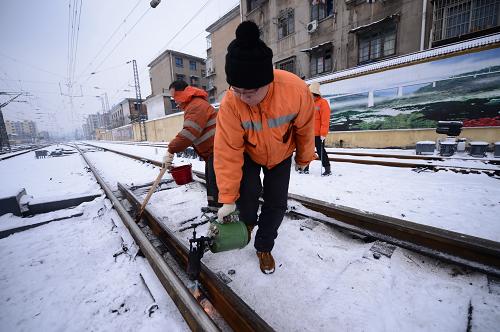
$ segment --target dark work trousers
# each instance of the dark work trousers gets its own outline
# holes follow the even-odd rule
[[[211,154],[205,162],[205,175],[207,195],[208,207],[219,207],[223,205],[218,202],[218,190],[216,182],[216,177],[213,164],[213,155]]]
[[[325,170],[329,171],[331,170],[330,163],[327,153],[324,146],[321,141],[321,137],[319,136],[315,136],[315,145],[316,151],[321,160],[322,157],[322,165],[325,169]]]
[[[280,163],[271,169],[269,169],[256,163],[245,153],[244,157],[243,174],[240,186],[240,196],[236,203],[240,214],[240,219],[248,225],[258,225],[258,229],[256,235],[254,245],[257,251],[264,252],[269,252],[273,249],[274,241],[277,237],[279,227],[286,211],[291,164],[291,156]],[[259,197],[262,191],[263,200],[264,200],[259,218],[257,215],[259,204]],[[262,168],[264,174],[263,185],[261,182],[260,173]]]

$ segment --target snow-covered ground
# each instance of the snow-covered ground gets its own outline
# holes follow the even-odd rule
[[[465,270],[398,247],[391,256],[375,259],[369,248],[373,245],[311,220],[285,217],[273,253],[277,263],[276,272],[269,276],[260,272],[252,242],[243,249],[215,254],[207,252],[203,260],[212,270],[226,274],[232,280],[228,285],[277,331],[326,331],[337,330],[360,331],[462,331],[470,324],[473,331],[493,331],[500,326],[500,285],[483,274]],[[121,254],[114,259],[113,254],[120,252],[123,243],[133,249],[132,240],[107,200],[101,197],[77,208],[30,218],[30,224],[81,212],[83,216],[53,222],[0,240],[0,330],[129,330],[168,331],[187,330],[186,325],[147,264],[142,258]],[[292,173],[290,192],[375,212],[422,222],[431,219],[435,226],[456,226],[488,238],[499,239],[495,216],[499,211],[499,181],[484,175],[465,175],[448,172],[416,173],[409,169],[332,162],[334,176],[320,177],[319,162],[313,162],[309,176]],[[206,199],[203,185],[196,182],[155,193],[149,205],[163,222],[186,244],[191,231],[179,232],[182,221],[198,216]],[[153,181],[159,172],[159,168],[109,152],[91,151],[85,153],[106,181],[116,190],[116,182],[139,184]],[[68,168],[83,169],[83,161],[74,155],[55,159],[65,160],[75,156],[75,161],[39,168],[40,160],[17,157],[11,159],[10,167],[23,170],[2,175],[2,182],[14,189],[12,182],[24,182],[36,187],[50,185],[51,181],[44,175],[44,181],[27,180],[50,170],[79,187],[97,189],[90,172],[74,181]],[[155,152],[155,148],[118,145],[127,152],[158,160],[162,158],[164,151]],[[11,215],[0,216],[0,223],[17,227],[26,221]],[[140,276],[144,278],[160,308],[149,317],[146,310],[153,300]],[[204,163],[197,160],[175,158],[174,163],[191,163],[196,170],[203,171]],[[66,190],[62,183],[51,195],[56,197]],[[197,231],[202,235],[206,229],[202,226]],[[483,212],[482,219],[472,215]],[[475,227],[466,224],[478,221]],[[472,307],[471,322],[467,321]]]
[[[313,161],[309,175],[298,174],[292,171],[289,192],[362,210],[415,222],[496,241],[500,241],[500,181],[484,174],[459,174],[449,171],[430,171],[416,172],[409,168],[404,168],[337,162],[331,162],[333,175],[328,177],[320,177],[320,161]],[[97,145],[160,161],[165,152],[163,148],[95,142],[91,143]],[[193,164],[193,169],[204,172],[204,163],[194,159],[175,158],[173,162],[188,162]],[[115,156],[120,162],[109,160],[101,162],[116,165],[124,165],[126,159],[135,166],[139,163],[126,158]],[[121,181],[132,182],[134,170],[126,172]],[[153,181],[155,175],[151,175],[145,182]],[[136,174],[143,180],[143,174]]]
[[[102,197],[74,208],[37,215],[29,218],[22,218],[7,214],[0,216],[0,230],[4,230],[66,217],[70,218],[56,221],[0,239],[0,331],[158,331],[167,329],[171,331],[189,331],[177,308],[167,294],[145,259],[126,254],[114,255],[122,251],[122,245],[126,245],[132,255],[136,250],[133,240],[109,202]],[[84,169],[84,162],[78,154],[55,158],[35,159],[33,152],[0,162],[1,193],[9,193],[19,187],[25,187],[29,193],[39,197],[59,197],[70,194],[100,192],[93,176]],[[150,315],[147,310],[155,301],[159,308]]]
[[[50,157],[38,159],[35,158],[35,152],[31,152],[8,159],[0,161],[0,174],[1,180],[0,193],[0,197],[3,197],[15,195],[20,188],[25,188],[28,195],[32,196],[36,199],[49,199],[54,196],[77,195],[81,196],[98,193],[100,188],[93,178],[91,174],[87,172],[78,153],[56,157]],[[71,149],[67,146],[57,146],[53,145],[45,149],[51,152],[58,148]]]
[[[207,252],[202,260],[214,271],[223,273],[232,280],[228,285],[277,331],[455,331],[467,329],[469,303],[474,307],[471,324],[474,331],[492,331],[500,324],[500,293],[491,292],[485,275],[464,270],[401,248],[396,249],[391,258],[383,257],[375,259],[369,250],[373,243],[367,243],[310,220],[295,220],[285,216],[273,253],[277,263],[276,273],[267,276],[260,272],[253,242],[243,249],[215,254]],[[200,208],[206,200],[203,186],[197,182],[161,191],[151,196],[150,207],[163,223],[187,246],[191,231],[180,232],[179,228],[190,218],[200,216]],[[99,169],[107,181],[116,181],[121,177],[111,169]],[[123,158],[108,152],[107,162]],[[207,229],[203,225],[196,230],[202,235]],[[234,270],[235,274],[229,274],[228,270]]]

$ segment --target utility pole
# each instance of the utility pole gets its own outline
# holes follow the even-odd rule
[[[137,117],[136,118],[139,123],[141,141],[143,141],[147,140],[146,128],[145,123],[145,116],[141,116],[142,105],[142,101],[140,88],[139,79],[136,60],[132,60],[133,66],[134,78],[136,94],[136,105],[138,113]]]
[[[6,106],[22,95],[28,95],[27,93],[19,92],[21,93],[1,92],[0,91],[0,95],[13,95],[13,97],[7,101],[3,103],[0,104],[0,151],[4,149],[4,145],[10,152],[11,150],[10,144],[6,128],[2,111],[2,108]]]

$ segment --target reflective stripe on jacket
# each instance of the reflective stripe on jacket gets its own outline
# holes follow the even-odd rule
[[[252,108],[243,102],[230,91],[226,93],[221,103],[217,118],[217,129],[215,137],[214,156],[214,163],[219,191],[219,203],[234,203],[238,198],[245,152],[256,162],[270,169],[289,157],[296,150],[296,163],[303,165],[309,164],[314,158],[314,104],[312,96],[304,81],[292,73],[280,70],[274,70],[274,81],[270,84],[268,93],[262,102]]]
[[[171,153],[177,153],[183,151],[188,147],[192,145],[198,154],[205,160],[213,153],[214,137],[215,133],[216,119],[217,114],[215,110],[207,101],[207,93],[200,89],[189,86],[183,91],[176,91],[174,97],[175,100],[184,111],[184,117],[183,128],[169,144],[167,149]]]
[[[330,117],[330,106],[326,100],[320,97],[314,97],[315,112],[315,121],[314,132],[315,136],[321,136],[326,137],[329,131]]]

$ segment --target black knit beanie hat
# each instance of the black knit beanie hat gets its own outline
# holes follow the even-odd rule
[[[272,82],[274,78],[272,61],[273,53],[271,49],[259,38],[259,27],[253,21],[244,21],[236,28],[236,38],[229,45],[227,49],[225,68],[226,75],[226,79],[229,85],[239,88],[250,89],[255,89],[266,85]]]

